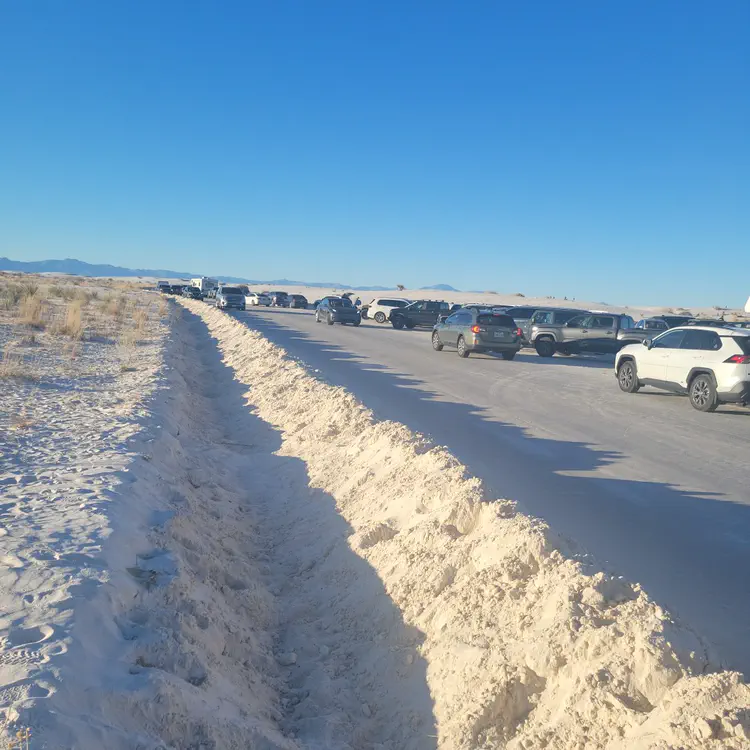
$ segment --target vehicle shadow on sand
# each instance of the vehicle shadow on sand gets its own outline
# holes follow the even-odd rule
[[[518,502],[523,511],[546,520],[555,531],[575,540],[605,568],[639,583],[660,603],[718,646],[722,664],[750,674],[750,556],[750,506],[726,500],[719,494],[689,492],[664,483],[607,477],[607,466],[623,459],[618,453],[598,450],[585,443],[535,437],[521,427],[497,420],[482,408],[449,400],[410,376],[368,362],[338,346],[258,316],[244,321],[335,385],[345,386],[380,418],[397,421],[447,447],[476,476],[482,478],[490,496],[510,498]]]

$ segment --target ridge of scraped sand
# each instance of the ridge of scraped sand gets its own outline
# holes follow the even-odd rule
[[[376,570],[387,592],[406,622],[424,633],[421,655],[426,661],[440,748],[629,748],[737,749],[750,747],[750,689],[737,672],[712,673],[703,643],[645,595],[639,586],[601,572],[591,560],[541,522],[518,512],[513,502],[484,498],[482,487],[451,454],[396,423],[379,421],[346,390],[323,383],[278,347],[228,315],[197,301],[178,301],[204,320],[239,381],[249,387],[248,402],[262,419],[282,431],[281,454],[304,460],[312,484],[329,493],[352,530],[349,546]]]

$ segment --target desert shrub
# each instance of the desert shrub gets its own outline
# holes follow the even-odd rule
[[[77,341],[84,337],[85,328],[83,318],[83,302],[80,300],[75,300],[66,306],[64,318],[53,326],[53,333],[65,336]]]
[[[34,294],[32,295],[24,296],[19,303],[19,321],[23,324],[36,329],[42,329],[45,327],[44,312],[44,304],[41,296]]]

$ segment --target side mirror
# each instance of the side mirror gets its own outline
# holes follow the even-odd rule
[[[447,320],[448,316],[444,315],[440,315],[438,319],[440,323],[445,323]]]
[[[646,348],[650,350],[652,348],[653,344],[653,343],[652,339],[648,338],[644,339],[642,343]]]

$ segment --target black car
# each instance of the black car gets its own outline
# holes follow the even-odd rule
[[[433,350],[440,351],[446,346],[455,348],[460,357],[465,358],[472,352],[483,352],[492,351],[501,353],[503,359],[512,360],[521,348],[523,339],[522,332],[510,315],[486,310],[472,308],[461,309],[446,317],[442,316],[433,328],[432,339]]]
[[[394,308],[389,315],[390,322],[395,329],[422,327],[432,328],[438,321],[441,315],[447,315],[460,308],[460,305],[455,305],[442,301],[423,301],[414,302],[402,308]]]
[[[197,287],[191,286],[185,286],[182,290],[182,296],[187,297],[192,299],[201,300],[202,296],[201,290]]]
[[[318,323],[325,321],[329,325],[336,323],[346,324],[351,323],[352,325],[359,326],[361,322],[361,316],[359,311],[347,299],[326,298],[321,301],[316,310],[315,316]]]
[[[308,300],[302,295],[297,294],[289,295],[289,305],[291,308],[306,309],[308,308]]]

